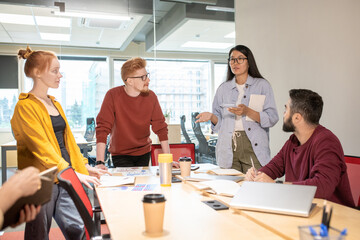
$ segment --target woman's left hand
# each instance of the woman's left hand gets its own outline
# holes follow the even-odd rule
[[[248,108],[247,106],[243,104],[240,104],[236,107],[234,107],[228,108],[228,111],[239,116],[247,115]]]
[[[106,174],[112,175],[111,174],[110,172],[106,170],[93,167],[88,164],[87,163],[86,167],[88,171],[90,176],[93,176],[99,179],[100,179],[101,175]]]

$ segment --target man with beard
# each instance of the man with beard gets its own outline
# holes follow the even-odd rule
[[[96,119],[97,123],[96,130],[97,147],[96,163],[97,167],[107,169],[104,165],[104,158],[107,138],[108,134],[111,134],[109,151],[112,156],[112,160],[115,167],[149,166],[151,149],[150,130],[150,124],[154,133],[158,136],[164,153],[170,153],[168,141],[168,132],[167,125],[160,106],[157,97],[153,91],[149,90],[149,74],[146,70],[146,61],[141,58],[132,58],[125,62],[121,69],[121,76],[125,85],[110,89],[106,94],[99,113]]]
[[[349,183],[343,150],[340,142],[336,136],[329,130],[318,123],[321,116],[323,107],[323,102],[321,96],[311,90],[301,89],[293,89],[289,91],[290,98],[285,106],[283,129],[286,132],[293,132],[293,133],[277,155],[266,165],[257,172],[252,168],[247,171],[245,180],[263,182],[274,182],[274,179],[282,177],[285,173],[285,183],[289,184],[308,185],[318,186],[315,197],[325,199],[348,206],[353,207],[354,205]],[[275,181],[278,183],[283,183],[280,181]]]

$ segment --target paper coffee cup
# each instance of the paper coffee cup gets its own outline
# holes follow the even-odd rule
[[[163,194],[146,194],[143,198],[144,217],[145,219],[145,231],[150,234],[159,233],[163,232],[163,222],[164,216],[165,202],[166,200]]]
[[[181,175],[181,177],[186,177],[190,176],[191,169],[191,165],[192,159],[188,157],[181,157],[179,160],[180,169]]]

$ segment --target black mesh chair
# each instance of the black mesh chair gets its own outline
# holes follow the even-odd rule
[[[192,143],[190,138],[186,130],[185,125],[186,118],[185,115],[183,115],[180,117],[181,121],[181,130],[183,135],[185,139],[185,142],[188,143]]]
[[[113,164],[111,159],[111,155],[108,149],[109,149],[110,139],[110,133],[107,138],[107,142],[106,144],[104,160],[105,166],[109,167],[109,168],[113,167]],[[88,155],[88,159],[89,165],[94,166],[95,166],[96,158],[96,156],[91,156],[93,155],[89,156]]]
[[[216,163],[215,154],[215,147],[214,140],[212,140],[208,142],[205,137],[201,129],[200,123],[196,123],[196,116],[200,113],[196,112],[192,112],[192,126],[194,134],[198,141],[198,162],[200,163],[207,162],[212,163]]]
[[[93,118],[87,118],[86,121],[86,130],[84,136],[85,140],[89,142],[93,140],[94,139],[95,131],[95,119]]]

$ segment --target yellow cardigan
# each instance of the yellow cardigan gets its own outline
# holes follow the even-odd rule
[[[15,107],[14,114],[11,120],[11,125],[17,144],[18,168],[23,169],[29,166],[33,166],[37,168],[41,171],[45,170],[54,166],[58,166],[58,171],[65,169],[69,164],[62,158],[60,148],[55,135],[50,116],[47,110],[41,101],[36,98],[32,93],[20,93],[19,100]],[[89,174],[85,166],[89,161],[83,157],[72,133],[62,108],[59,102],[57,102],[53,96],[48,95],[59,112],[65,121],[66,125],[64,133],[64,139],[65,145],[70,157],[72,166],[76,172],[84,174]]]

